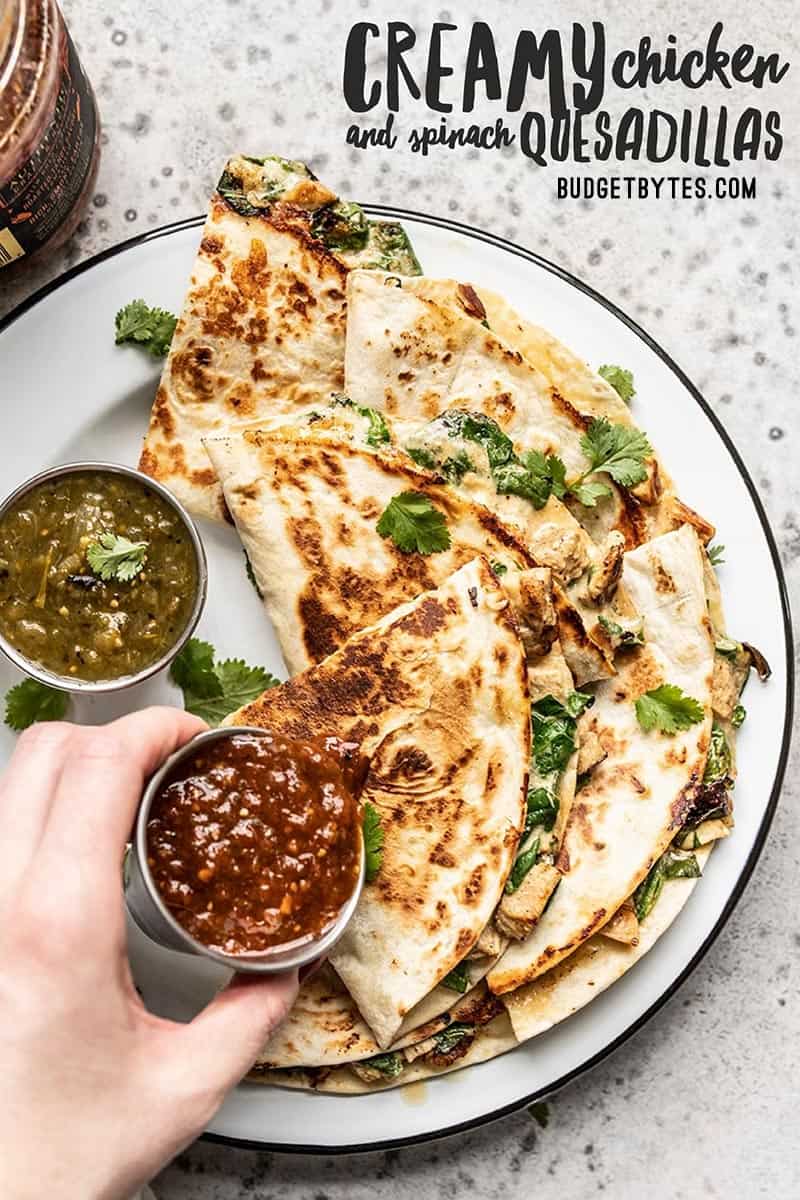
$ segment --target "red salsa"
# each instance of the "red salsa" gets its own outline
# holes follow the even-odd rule
[[[297,741],[266,732],[233,734],[203,743],[169,772],[153,802],[147,826],[148,864],[155,884],[170,913],[191,936],[210,948],[232,955],[252,954],[320,935],[334,920],[357,886],[361,851],[359,795],[368,764],[355,746],[329,737]]]

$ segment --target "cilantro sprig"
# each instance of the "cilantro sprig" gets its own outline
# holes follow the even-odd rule
[[[375,806],[368,801],[363,804],[363,820],[362,825],[365,849],[365,876],[368,883],[373,882],[379,872],[382,863],[384,840],[384,834],[380,814]]]
[[[148,545],[146,541],[131,542],[128,538],[109,532],[103,532],[98,537],[98,541],[87,546],[86,555],[91,570],[103,581],[131,582],[144,568]]]
[[[211,726],[217,726],[231,713],[258,698],[265,690],[279,685],[280,681],[262,667],[250,667],[241,659],[229,659],[216,663],[214,647],[209,643],[192,637],[174,660],[170,669],[171,678],[182,689],[185,709],[204,720]]]
[[[144,300],[138,299],[131,302],[118,311],[115,318],[115,341],[117,345],[125,343],[136,343],[146,350],[154,357],[163,357],[168,353],[178,318],[169,312],[160,308],[148,306]]]
[[[702,704],[694,698],[686,694],[677,685],[664,684],[645,693],[636,700],[635,705],[636,717],[642,729],[646,732],[656,730],[669,735],[686,730],[704,719],[704,709]]]
[[[636,394],[632,372],[616,364],[603,364],[598,369],[598,373],[617,393],[625,403],[629,404]]]
[[[451,541],[444,514],[435,507],[427,496],[415,491],[406,491],[392,498],[377,522],[377,531],[382,538],[390,537],[399,550],[404,553],[418,552],[424,555],[444,551],[450,547]]]
[[[568,491],[585,507],[595,507],[599,498],[612,494],[610,487],[602,481],[588,479],[595,473],[604,473],[621,486],[633,487],[647,478],[646,459],[653,452],[648,440],[640,430],[620,424],[612,424],[605,418],[593,418],[581,439],[581,448],[589,463],[587,470],[568,484]]]
[[[33,679],[26,679],[12,687],[7,693],[5,699],[5,724],[15,731],[20,732],[37,722],[63,719],[67,710],[69,699],[68,694],[45,685]]]
[[[723,544],[712,544],[707,547],[707,553],[709,561],[713,566],[717,566],[722,565],[725,561],[724,557],[725,547]]]

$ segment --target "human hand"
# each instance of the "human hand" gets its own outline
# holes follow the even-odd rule
[[[296,971],[268,979],[238,978],[188,1025],[174,1023],[148,1014],[134,988],[127,957],[120,864],[146,777],[172,752],[206,726],[178,709],[152,708],[99,728],[43,723],[23,733],[0,785],[0,1136],[0,1194],[5,1199],[124,1200],[202,1131],[232,1086],[245,1074],[271,1031],[285,1016],[297,991]]]

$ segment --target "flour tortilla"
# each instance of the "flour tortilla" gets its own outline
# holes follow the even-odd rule
[[[347,281],[348,317],[345,356],[345,391],[354,401],[409,418],[430,420],[449,407],[482,412],[496,421],[520,449],[559,454],[564,462],[568,479],[581,474],[588,466],[579,442],[591,419],[572,405],[519,351],[459,306],[426,297],[426,276],[406,287],[407,281],[373,272],[353,271]],[[593,509],[574,508],[577,519],[605,532],[613,528],[622,532],[629,547],[637,546],[648,534],[639,503],[605,477],[612,492]]]
[[[396,450],[360,448],[332,430],[286,427],[209,440],[205,445],[223,486],[226,502],[244,545],[290,673],[301,671],[336,650],[350,635],[401,602],[438,583],[477,553],[506,567],[505,585],[521,589],[519,603],[530,597],[521,571],[536,566],[515,528],[507,526],[489,510],[466,499]],[[379,517],[394,497],[409,490],[425,494],[446,518],[451,548],[431,554],[404,553],[376,531]],[[607,650],[587,634],[581,617],[566,596],[558,592],[559,625],[570,664],[582,681],[610,675],[614,667]]]
[[[622,976],[649,951],[678,915],[698,882],[698,878],[678,878],[665,881],[663,891],[651,912],[639,925],[638,943],[634,946],[614,941],[600,933],[593,936],[562,962],[530,983],[502,997],[517,1039],[522,1042],[541,1034],[583,1007]],[[712,847],[706,846],[694,852],[699,866],[703,871]]]
[[[362,1095],[423,1081],[492,1059],[514,1048],[518,1043],[507,1015],[504,1011],[478,1030],[474,1040],[464,1056],[446,1067],[437,1068],[422,1060],[411,1062],[399,1077],[382,1082],[367,1083],[346,1067],[339,1067],[329,1072],[317,1072],[305,1070],[268,1071],[255,1078],[249,1077],[251,1082],[276,1085],[296,1090],[312,1090],[317,1092],[340,1095]]]
[[[193,513],[221,521],[226,515],[221,490],[202,445],[202,438],[217,432],[250,426],[276,411],[288,412],[342,386],[345,327],[345,286],[349,266],[346,252],[329,250],[311,228],[311,214],[337,199],[334,193],[307,173],[302,164],[288,164],[299,171],[280,200],[245,217],[218,192],[213,194],[185,301],[158,388],[139,467],[166,485]],[[226,172],[259,174],[259,165],[240,156],[228,161]]]
[[[256,1060],[257,1066],[269,1068],[322,1067],[337,1066],[370,1058],[380,1052],[380,1048],[354,1001],[333,969],[327,964],[301,987],[294,1005],[287,1018],[271,1037]],[[407,1014],[390,1048],[396,1051],[424,1040],[470,1011],[479,983],[492,964],[492,959],[471,961],[471,987],[462,995],[440,985],[435,988]]]
[[[511,944],[487,979],[493,992],[504,994],[539,976],[565,958],[608,921],[666,849],[684,823],[694,789],[702,780],[711,727],[711,690],[715,652],[706,608],[701,547],[693,530],[685,525],[680,531],[664,535],[626,555],[623,579],[644,621],[646,645],[629,652],[615,679],[598,684],[587,722],[607,750],[607,758],[595,768],[573,804],[558,861],[563,877],[553,900],[529,938]],[[636,720],[634,702],[642,693],[665,683],[675,684],[703,705],[704,720],[671,737],[656,731],[645,733]]]
[[[256,1077],[256,1082],[333,1094],[366,1094],[425,1080],[494,1058],[543,1033],[580,1010],[623,976],[648,952],[679,915],[698,882],[698,878],[680,878],[667,881],[655,907],[640,925],[638,945],[626,946],[597,933],[561,963],[529,984],[501,998],[507,1014],[496,1017],[478,1032],[475,1041],[465,1056],[445,1069],[438,1069],[419,1059],[410,1064],[395,1079],[380,1083],[367,1083],[343,1065],[322,1074],[312,1070],[264,1071]],[[704,871],[712,846],[695,851],[699,867]]]
[[[380,812],[385,837],[382,866],[374,882],[367,885],[354,917],[329,958],[382,1048],[391,1044],[406,1016],[472,948],[496,907],[514,857],[523,821],[530,741],[529,707],[524,655],[506,595],[485,560],[476,558],[443,582],[440,588],[396,609],[372,627],[355,635],[320,665],[271,690],[227,719],[226,723],[276,727],[289,737],[332,734],[359,741],[372,762],[362,797]]]

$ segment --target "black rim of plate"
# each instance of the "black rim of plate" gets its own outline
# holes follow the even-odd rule
[[[604,1060],[637,1032],[675,995],[722,931],[742,895],[762,851],[776,809],[790,749],[794,692],[794,660],[792,626],[786,581],[775,539],[759,495],[741,456],[715,413],[677,363],[628,315],[587,284],[553,262],[506,239],[459,222],[419,212],[382,205],[364,205],[369,212],[396,220],[417,222],[471,237],[529,262],[553,274],[595,301],[633,331],[671,370],[707,417],[732,459],[748,491],[766,539],[778,583],[783,617],[787,675],[785,719],[780,753],[769,800],[751,851],[717,922],[684,969],[644,1013],[599,1052],[548,1085],[502,1107],[472,1119],[426,1133],[368,1143],[330,1146],[305,1143],[273,1143],[213,1133],[202,1134],[204,1140],[251,1150],[328,1156],[383,1151],[440,1139],[475,1129],[500,1119],[553,1094]],[[105,260],[150,241],[201,225],[205,217],[192,217],[142,233],[113,246],[80,263],[36,291],[0,321],[0,333],[4,332],[15,320],[66,283]]]

